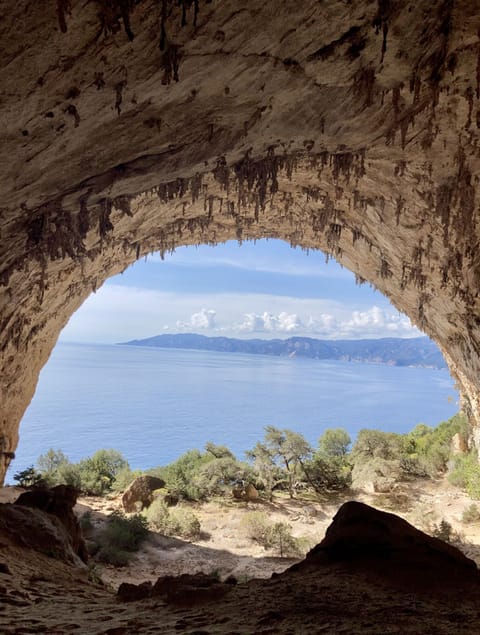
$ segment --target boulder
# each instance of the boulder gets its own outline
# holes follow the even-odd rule
[[[150,595],[152,589],[152,585],[150,581],[146,581],[137,585],[130,583],[121,583],[117,591],[117,597],[120,601],[127,602],[142,600]]]
[[[159,577],[152,590],[151,596],[160,596],[168,603],[189,607],[200,604],[215,602],[232,590],[233,584],[220,582],[217,577],[200,572],[195,574],[184,574],[177,577],[169,576]]]
[[[39,509],[58,518],[66,530],[72,548],[75,554],[79,556],[82,561],[86,562],[88,558],[87,551],[82,532],[76,516],[73,510],[77,500],[78,492],[75,488],[65,485],[59,485],[49,489],[47,488],[35,489],[24,492],[18,497],[14,504],[20,506]]]
[[[437,591],[441,593],[459,592],[480,583],[480,575],[474,561],[468,558],[454,546],[426,534],[394,514],[381,511],[360,502],[351,501],[342,505],[327,530],[323,541],[311,550],[304,561],[290,568],[294,570],[336,564],[347,565],[348,572],[355,570],[369,577],[379,578],[393,586],[413,591]]]
[[[125,491],[122,497],[122,504],[125,512],[129,513],[141,511],[141,509],[148,507],[153,502],[154,496],[154,491],[165,486],[165,482],[160,478],[148,475],[143,475],[134,480]]]
[[[65,525],[57,516],[34,507],[8,503],[10,504],[0,504],[0,535],[2,540],[23,547],[34,550],[47,556],[61,560],[65,562],[83,567],[86,557],[82,549],[75,548],[75,543]]]
[[[232,494],[235,499],[240,500],[255,500],[259,498],[259,494],[257,489],[250,483],[245,484],[247,485],[239,484],[235,485],[232,489]]]

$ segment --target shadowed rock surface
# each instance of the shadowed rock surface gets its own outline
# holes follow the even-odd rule
[[[305,568],[328,566],[335,563],[343,563],[352,569],[378,578],[389,585],[417,592],[458,593],[480,585],[480,574],[474,561],[468,558],[454,546],[422,532],[394,514],[381,511],[360,502],[352,501],[342,505],[328,529],[322,542],[309,552],[305,560],[291,568],[301,570]]]
[[[427,536],[396,516],[357,503],[347,503],[340,509],[323,542],[310,553],[306,560],[269,580],[256,580],[231,584],[203,574],[184,575],[177,578],[161,577],[153,587],[151,583],[121,585],[117,594],[88,581],[86,571],[45,555],[42,541],[34,548],[19,547],[18,537],[1,525],[2,556],[8,563],[8,571],[0,567],[0,628],[2,633],[20,635],[28,632],[114,634],[200,633],[291,633],[368,634],[403,633],[414,635],[465,633],[471,635],[478,633],[480,590],[477,570],[471,562],[452,547]],[[25,512],[48,516],[43,512],[13,505],[3,505]],[[49,532],[41,520],[35,527],[37,533]]]
[[[71,546],[74,552],[82,561],[86,562],[88,558],[87,552],[83,536],[76,516],[73,511],[79,493],[75,488],[64,485],[60,485],[47,489],[40,488],[25,492],[19,495],[14,505],[18,505],[41,510],[58,518],[66,530]],[[22,529],[19,527],[19,533],[22,534]]]

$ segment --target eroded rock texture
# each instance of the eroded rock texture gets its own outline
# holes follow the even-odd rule
[[[151,250],[169,250],[184,244],[276,237],[306,248],[320,248],[375,285],[442,347],[475,421],[480,421],[478,381],[480,376],[479,245],[480,9],[478,0],[281,1],[249,0],[60,0],[43,4],[29,0],[0,0],[0,30],[3,53],[0,59],[2,146],[0,177],[0,377],[0,428],[6,453],[15,450],[19,421],[35,389],[38,373],[70,315],[106,279]]]

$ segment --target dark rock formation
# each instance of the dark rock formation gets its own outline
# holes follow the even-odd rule
[[[13,504],[21,506],[38,509],[56,517],[63,525],[67,534],[72,550],[82,561],[86,562],[88,558],[87,551],[82,533],[77,519],[73,511],[73,509],[77,501],[78,491],[72,487],[64,485],[59,485],[50,489],[35,489],[22,493]]]
[[[141,509],[148,507],[152,503],[154,498],[153,493],[156,490],[164,487],[166,483],[162,479],[148,475],[144,475],[137,478],[133,481],[125,491],[122,497],[122,504],[125,511],[129,513],[141,511]]]
[[[145,0],[105,2],[4,0],[0,7],[0,67],[2,140],[0,162],[0,427],[1,477],[18,442],[18,423],[35,390],[38,375],[68,318],[104,280],[152,250],[167,251],[181,245],[275,237],[303,247],[321,249],[357,274],[359,282],[370,281],[438,343],[460,387],[473,422],[480,423],[480,236],[478,179],[480,175],[480,20],[477,2],[470,0],[419,0],[413,3],[330,0],[266,2]]]
[[[127,582],[121,583],[117,591],[117,596],[120,601],[125,602],[137,601],[149,597],[151,593],[152,587],[151,582],[147,581],[136,585],[138,584],[126,583]]]
[[[426,534],[394,514],[383,512],[362,503],[352,501],[342,505],[326,532],[325,537],[320,544],[310,551],[305,560],[290,569],[295,570],[303,570],[312,567],[330,566],[337,563],[348,566],[349,570],[355,570],[380,579],[391,586],[419,591],[451,593],[453,588],[456,594],[469,587],[477,587],[480,583],[480,574],[474,561],[468,558],[453,546]]]
[[[55,515],[47,513],[37,508],[14,504],[0,504],[0,536],[7,537],[15,544],[32,549],[48,556],[59,559],[72,564],[81,565],[86,559],[83,543],[78,544],[78,536],[72,536],[67,530],[63,522]]]

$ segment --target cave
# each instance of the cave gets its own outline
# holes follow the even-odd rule
[[[68,318],[105,279],[151,251],[165,252],[181,245],[276,237],[303,248],[319,248],[380,290],[440,347],[458,384],[476,437],[480,415],[478,380],[480,372],[479,298],[480,270],[478,207],[478,132],[480,125],[480,52],[478,6],[466,0],[407,3],[388,1],[349,3],[338,1],[274,4],[251,0],[239,9],[237,3],[200,0],[96,0],[89,2],[59,0],[46,6],[21,0],[2,3],[1,117],[2,121],[0,304],[2,478],[17,445],[19,421],[34,392],[38,375]]]
[[[43,3],[27,0],[4,0],[0,5],[1,56],[0,63],[2,142],[0,180],[0,477],[1,481],[17,447],[19,422],[34,393],[39,373],[70,316],[106,279],[153,250],[164,253],[184,245],[276,237],[298,247],[320,249],[378,289],[439,345],[462,394],[462,408],[471,421],[473,442],[480,447],[480,235],[478,182],[480,174],[480,15],[478,3],[467,0],[390,0],[274,2],[259,0],[71,0]],[[291,611],[303,616],[303,601],[290,594]],[[102,632],[132,632],[132,625]],[[448,623],[456,620],[454,610],[443,616]],[[274,596],[274,584],[261,592]]]

